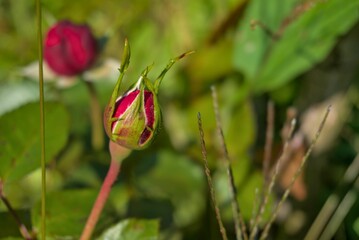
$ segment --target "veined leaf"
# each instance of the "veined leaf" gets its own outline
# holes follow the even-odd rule
[[[357,22],[359,17],[358,12],[359,0],[347,1],[344,5],[342,0],[318,1],[313,7],[302,12],[300,16],[288,24],[277,40],[272,39],[264,30],[258,27],[255,29],[250,29],[250,20],[259,20],[275,33],[278,30],[282,21],[294,14],[294,3],[301,1],[281,1],[275,0],[265,4],[260,0],[253,0],[249,11],[244,22],[239,29],[239,37],[235,44],[234,63],[237,69],[244,73],[247,81],[251,83],[252,87],[257,91],[264,91],[274,89],[293,79],[300,74],[306,71],[325,58],[335,44],[338,37],[344,34]],[[279,14],[281,21],[274,22],[272,17],[274,9],[287,9]],[[268,5],[278,5],[274,7],[264,7]]]
[[[23,106],[15,110],[4,115],[0,119],[0,178],[3,182],[17,180],[36,169],[40,166],[41,151],[40,136],[39,104],[35,102]],[[66,143],[69,131],[69,117],[65,108],[61,103],[49,102],[45,104],[45,131],[46,153],[46,162],[50,161],[63,147]]]

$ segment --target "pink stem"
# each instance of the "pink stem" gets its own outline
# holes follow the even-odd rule
[[[113,184],[117,178],[118,175],[120,171],[121,162],[116,159],[112,158],[111,161],[110,167],[107,174],[100,191],[98,196],[93,207],[90,215],[87,220],[85,227],[83,230],[80,240],[89,240],[97,223],[101,213],[110,193]]]

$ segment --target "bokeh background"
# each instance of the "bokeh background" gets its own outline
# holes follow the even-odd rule
[[[101,44],[101,51],[94,65],[81,76],[67,78],[45,71],[47,174],[48,239],[78,239],[86,219],[109,165],[110,159],[107,147],[96,151],[91,144],[90,97],[83,79],[93,82],[103,110],[109,99],[116,81],[125,38],[129,40],[131,47],[131,63],[124,80],[123,90],[136,81],[145,67],[154,63],[150,78],[155,79],[170,59],[186,51],[195,50],[195,53],[176,63],[166,76],[160,88],[159,94],[163,123],[154,143],[145,151],[133,151],[125,161],[95,233],[95,240],[110,227],[127,219],[138,219],[146,235],[163,239],[221,239],[210,198],[203,163],[196,114],[201,111],[209,163],[219,204],[229,239],[235,239],[229,189],[221,145],[218,137],[210,87],[216,85],[222,127],[233,169],[238,194],[237,198],[245,221],[249,223],[263,185],[262,167],[267,123],[267,102],[273,101],[275,117],[271,167],[275,166],[275,162],[280,155],[290,119],[295,116],[298,122],[291,144],[291,150],[282,168],[261,225],[263,227],[299,165],[317,129],[327,107],[332,104],[332,110],[315,149],[272,228],[269,239],[303,239],[327,199],[334,199],[331,206],[336,209],[341,199],[346,200],[331,223],[331,211],[325,210],[329,217],[321,218],[320,223],[335,230],[324,239],[359,239],[358,164],[352,165],[359,147],[359,44],[359,1],[325,0],[212,0],[182,1],[160,0],[107,1],[89,0],[66,1],[42,0],[44,33],[57,21],[66,19],[75,23],[88,24]],[[24,0],[0,0],[0,176],[4,193],[29,229],[40,231],[40,159],[36,19],[35,2]],[[0,202],[0,239],[22,239],[16,225],[4,204]],[[136,240],[135,230],[129,226],[127,235]]]

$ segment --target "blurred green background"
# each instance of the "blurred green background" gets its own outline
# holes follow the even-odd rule
[[[67,19],[76,23],[87,23],[103,45],[98,61],[84,76],[94,82],[103,109],[107,104],[117,78],[124,41],[127,37],[131,45],[131,63],[124,80],[123,89],[136,81],[145,66],[155,63],[149,78],[154,80],[172,57],[193,49],[195,53],[178,62],[166,76],[160,89],[159,98],[163,116],[163,124],[153,145],[144,151],[133,151],[125,161],[95,233],[95,237],[115,239],[106,229],[118,223],[125,227],[123,239],[220,239],[203,167],[196,113],[201,112],[210,166],[219,203],[230,240],[235,238],[227,178],[217,131],[210,87],[216,85],[224,135],[231,160],[238,194],[237,198],[246,222],[250,222],[256,189],[260,192],[263,184],[262,165],[266,128],[267,102],[271,100],[275,105],[274,140],[271,167],[281,152],[283,129],[290,114],[296,111],[299,123],[292,143],[293,150],[280,175],[262,224],[267,220],[271,210],[287,186],[322,118],[327,105],[332,105],[330,116],[315,150],[272,229],[269,239],[303,239],[325,201],[331,195],[341,200],[349,191],[354,197],[334,229],[333,239],[359,239],[358,168],[353,168],[352,178],[342,181],[345,172],[355,157],[359,148],[359,21],[359,0],[344,1],[340,0],[313,1],[297,0],[185,0],[181,1],[161,0],[106,1],[90,0],[64,1],[42,0],[44,32],[58,20]],[[36,14],[34,1],[20,0],[0,0],[0,179],[4,187],[4,193],[30,230],[39,231],[41,186],[37,62]],[[89,96],[85,84],[79,79],[64,79],[45,73],[46,129],[48,204],[47,235],[52,239],[78,239],[88,214],[108,168],[110,160],[107,148],[97,151],[92,148]],[[18,229],[4,205],[0,201],[0,239],[21,239]],[[142,233],[136,233],[136,226],[144,229]]]

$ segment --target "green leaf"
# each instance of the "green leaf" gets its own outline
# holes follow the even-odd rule
[[[252,28],[250,23],[253,21],[261,21],[267,27],[273,31],[279,27],[281,19],[288,15],[296,1],[291,1],[273,0],[269,1],[255,0],[251,0],[245,16],[238,29],[238,35],[235,41],[234,56],[234,64],[237,69],[243,73],[248,81],[253,81],[257,73],[261,69],[266,52],[270,48],[271,42],[270,37],[260,27]]]
[[[114,226],[106,230],[101,237],[96,240],[119,240],[117,239],[126,240],[158,240],[159,224],[158,220],[153,220],[131,219],[127,219],[120,222]]]
[[[38,87],[36,83],[28,81],[24,82],[21,82],[21,84],[15,83],[0,83],[0,116],[7,112],[8,112],[17,108],[24,104],[38,100]]]
[[[307,10],[299,17],[287,25],[283,33],[278,40],[274,40],[266,33],[258,27],[254,30],[249,30],[250,23],[250,19],[259,20],[275,32],[279,29],[279,23],[282,22],[293,13],[289,11],[293,6],[294,1],[284,1],[291,3],[283,4],[283,1],[276,0],[266,4],[274,7],[266,8],[262,0],[254,0],[243,24],[239,29],[241,35],[236,42],[234,62],[236,68],[244,73],[247,81],[251,82],[253,88],[257,91],[262,91],[271,90],[281,86],[312,67],[319,62],[323,60],[336,43],[338,37],[347,32],[358,20],[359,16],[357,10],[359,6],[359,0],[348,1],[345,5],[341,0],[321,1],[314,5],[313,8]],[[275,9],[281,9],[282,5],[285,10],[278,14],[276,24],[271,21]]]
[[[46,205],[46,224],[47,222],[46,233],[47,237],[57,239],[61,239],[67,236],[72,236],[72,239],[78,239],[85,224],[93,204],[97,195],[97,190],[67,190],[65,191],[52,193],[47,196]],[[32,221],[35,229],[39,230],[41,223],[41,206],[39,202],[32,210]],[[106,217],[106,213],[110,211],[106,208],[101,216],[97,229],[102,228],[103,226],[112,222],[112,218]]]
[[[145,210],[149,216],[158,217],[162,214],[163,218],[174,219],[176,226],[183,226],[191,224],[203,212],[205,204],[205,197],[202,191],[205,185],[203,168],[193,162],[187,157],[168,150],[163,150],[150,158],[142,159],[136,169],[136,185],[139,190],[145,197],[154,199],[152,206],[158,206],[155,201],[163,203],[157,208],[155,213],[152,213],[151,202]],[[135,216],[142,204],[141,201],[134,207]],[[168,200],[174,209],[166,208]]]
[[[34,171],[28,174],[22,178],[16,181],[11,181],[6,183],[3,190],[5,195],[11,203],[13,208],[18,209],[27,209],[33,207],[35,203],[39,201],[41,197],[41,187],[42,175],[41,168],[39,168]],[[55,191],[61,188],[64,180],[62,175],[54,168],[47,168],[46,171],[46,189],[47,193],[50,192]],[[0,203],[0,211],[3,207]]]
[[[4,115],[0,119],[0,143],[2,151],[0,153],[0,177],[3,182],[17,180],[39,167],[40,167],[41,150],[40,135],[39,104],[37,102],[25,105],[15,110]],[[63,148],[66,143],[69,132],[69,117],[65,108],[61,103],[49,102],[45,104],[45,123],[46,161],[50,161]]]

